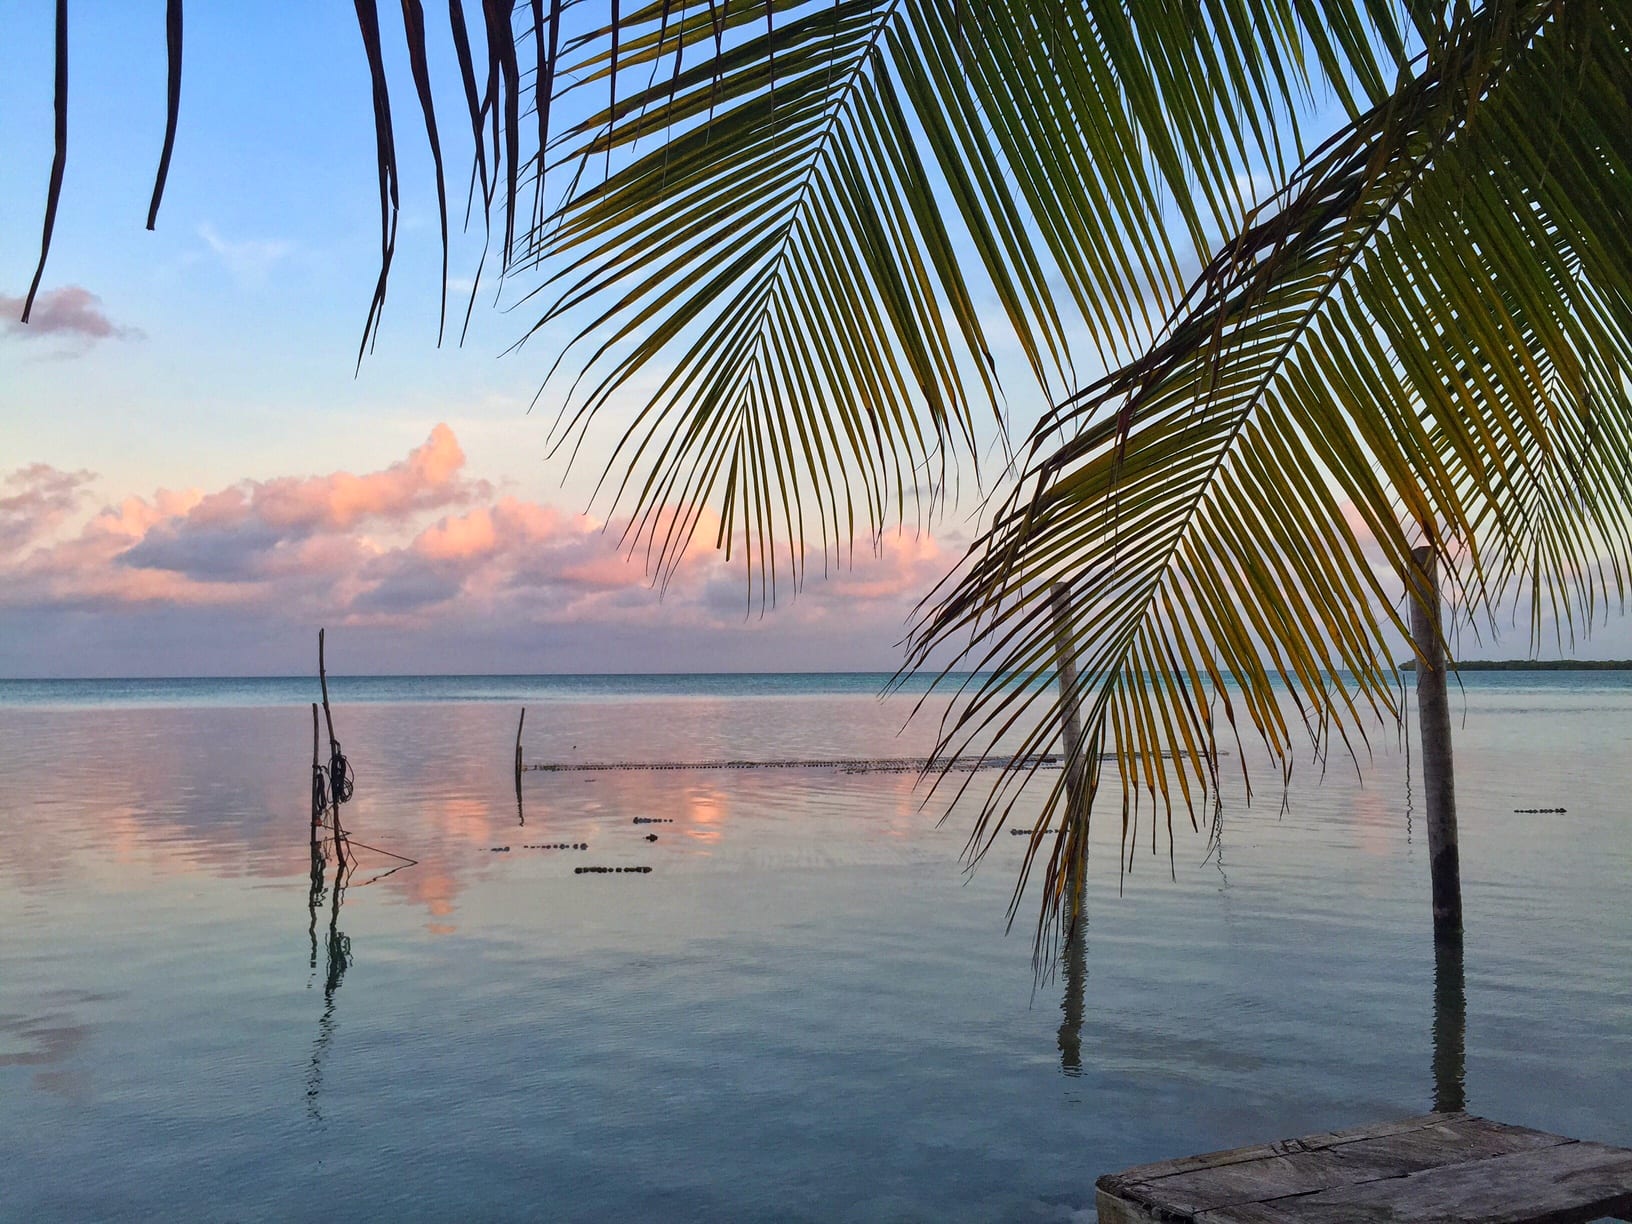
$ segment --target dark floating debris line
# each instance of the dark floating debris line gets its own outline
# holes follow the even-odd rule
[[[1563,807],[1546,807],[1544,808],[1521,808],[1513,810],[1515,814],[1567,814],[1567,809]]]
[[[930,765],[928,758],[835,758],[813,759],[790,758],[770,760],[710,760],[681,762],[667,761],[645,762],[560,762],[536,763],[525,767],[530,771],[563,772],[813,769],[836,769],[852,773],[877,772],[920,772]],[[950,769],[968,771],[1014,767],[1059,767],[1063,760],[1058,754],[1031,758],[994,757],[956,760],[950,763]]]
[[[589,849],[587,843],[537,843],[533,844],[522,844],[521,849],[560,850],[571,850],[580,851]],[[511,852],[513,846],[507,845],[489,847],[489,852],[495,853],[506,852]]]
[[[587,874],[650,874],[653,869],[649,866],[621,866],[617,867],[607,866],[582,866],[574,868],[574,874],[578,875]]]

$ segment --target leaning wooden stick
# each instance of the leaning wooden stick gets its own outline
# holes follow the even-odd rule
[[[327,807],[327,788],[319,753],[319,712],[317,703],[312,703],[313,745],[312,772],[311,818],[315,838],[315,830],[321,823]]]
[[[339,831],[339,807],[351,798],[353,787],[349,764],[335,735],[327,691],[324,647],[325,643],[325,631],[320,627],[318,638],[319,669],[323,711],[327,725],[330,748],[328,799],[334,810],[337,834]]]
[[[518,825],[524,826],[525,822],[523,807],[522,782],[523,768],[522,731],[524,726],[526,709],[522,706],[517,732],[514,759],[514,780],[518,813]]]
[[[326,681],[326,673],[324,657],[324,646],[325,630],[320,628],[318,636],[319,671],[322,696],[322,707],[328,733],[332,754],[336,744]]]

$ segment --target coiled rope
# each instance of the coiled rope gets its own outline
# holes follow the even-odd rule
[[[343,753],[339,741],[331,737],[331,752],[327,783],[329,796],[335,806],[345,803],[352,797],[354,790],[354,775],[348,760]],[[314,789],[317,784],[314,780]]]
[[[320,823],[329,806],[328,772],[322,765],[314,763],[312,770],[312,786],[311,803],[312,819],[314,826]]]

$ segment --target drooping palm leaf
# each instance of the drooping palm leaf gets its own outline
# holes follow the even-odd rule
[[[1390,708],[1394,675],[1386,650],[1398,592],[1378,583],[1347,508],[1400,576],[1410,573],[1410,546],[1424,539],[1452,566],[1469,606],[1486,607],[1520,586],[1541,606],[1591,608],[1595,591],[1619,595],[1632,551],[1632,407],[1621,371],[1632,350],[1632,263],[1623,244],[1632,149],[1632,20],[1613,7],[1510,3],[1462,11],[1435,36],[1412,79],[1311,157],[1287,190],[1213,259],[1162,341],[1049,416],[1033,436],[1028,477],[921,617],[912,657],[973,637],[957,662],[1005,674],[976,688],[945,726],[944,753],[978,749],[1012,726],[1028,726],[1021,752],[1044,750],[1059,741],[1063,705],[1040,681],[1055,668],[1049,585],[1068,580],[1081,594],[1072,626],[1087,754],[1120,786],[1124,849],[1130,851],[1136,803],[1150,806],[1151,833],[1216,785],[1218,722],[1255,734],[1286,765],[1300,725],[1315,741],[1363,731],[1362,710]],[[1045,864],[1038,939],[1046,937],[1085,831],[1067,827],[1049,843],[1041,832],[1065,800],[1059,783],[1037,823],[1026,865]],[[970,845],[977,854],[1002,825],[1028,773],[1012,768],[986,798]]]
[[[581,167],[620,153],[610,172],[569,195],[537,256],[550,302],[536,328],[571,319],[582,347],[559,444],[575,450],[590,422],[650,370],[658,390],[643,392],[604,469],[611,509],[625,511],[662,572],[690,543],[707,507],[717,511],[716,545],[742,537],[763,598],[773,597],[781,553],[796,583],[818,538],[824,559],[905,515],[920,491],[941,492],[948,453],[974,453],[983,417],[1002,421],[984,296],[1046,394],[1061,395],[1078,383],[1072,333],[1085,331],[1098,363],[1136,353],[1178,294],[1184,265],[1240,220],[1248,203],[1239,185],[1255,170],[1276,170],[1298,137],[1300,99],[1319,85],[1381,97],[1385,49],[1402,38],[1392,18],[1369,24],[1342,6],[1267,5],[1256,22],[1234,4],[1048,6],[1011,0],[959,7],[916,0],[782,0],[761,9],[658,1],[624,16],[615,52],[609,26],[565,49],[584,88],[602,89],[616,66],[643,82],[563,134],[561,162]]]

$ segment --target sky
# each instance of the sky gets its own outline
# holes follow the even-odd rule
[[[802,592],[763,612],[750,602],[741,562],[698,547],[660,592],[591,494],[630,401],[615,405],[574,467],[547,452],[557,387],[532,402],[570,321],[507,353],[532,321],[519,292],[478,300],[466,342],[436,345],[440,266],[432,181],[390,6],[384,6],[404,187],[397,256],[379,342],[358,367],[357,349],[377,268],[379,217],[368,72],[352,11],[333,2],[188,6],[181,128],[157,231],[143,229],[164,123],[162,0],[86,0],[71,7],[70,141],[61,212],[33,324],[15,323],[35,262],[51,153],[51,7],[44,0],[0,0],[0,289],[0,676],[286,674],[309,671],[316,627],[327,625],[338,672],[535,672],[894,669],[913,607],[964,551],[973,525],[967,500],[934,525],[856,542],[854,568],[813,574]],[[1571,652],[1594,657],[1632,656],[1632,633],[1618,620]],[[480,251],[479,235],[457,235],[450,260],[455,313]],[[432,23],[438,81],[457,88],[441,28]],[[439,94],[444,133],[457,132],[462,98]],[[1525,632],[1468,654],[1524,654]],[[450,166],[468,156],[450,133]]]
[[[913,605],[949,567],[967,537],[959,522],[856,542],[855,561],[762,612],[750,603],[742,563],[699,547],[661,592],[591,495],[624,404],[616,406],[575,467],[547,454],[553,388],[529,411],[563,328],[505,354],[532,321],[512,300],[479,299],[465,343],[436,346],[440,263],[433,182],[404,63],[392,63],[404,191],[398,245],[384,325],[373,353],[355,361],[380,249],[373,123],[366,62],[350,5],[189,5],[179,139],[156,232],[142,228],[165,120],[163,3],[76,3],[70,16],[70,150],[53,248],[31,325],[15,322],[35,261],[51,154],[51,4],[0,0],[0,114],[0,503],[0,676],[277,674],[309,671],[316,627],[328,626],[332,666],[358,672],[519,672],[894,669]],[[455,315],[480,253],[479,235],[456,236],[450,266]],[[457,132],[463,97],[440,96],[443,130]],[[393,56],[402,36],[388,21],[385,42]]]

